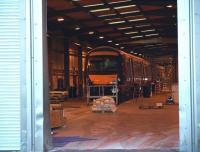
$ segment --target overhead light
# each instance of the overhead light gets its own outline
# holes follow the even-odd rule
[[[91,49],[93,48],[88,46],[88,47],[86,48]]]
[[[97,17],[102,17],[115,16],[116,14],[117,13],[113,13],[111,14],[100,15]]]
[[[114,4],[127,2],[132,1],[130,0],[123,0],[119,1],[110,2],[107,4]]]
[[[174,6],[170,4],[165,7],[169,8],[172,8]]]
[[[76,30],[80,30],[80,27],[77,26],[75,29]]]
[[[140,56],[142,56],[142,54],[137,54]]]
[[[139,25],[135,26],[140,28],[141,27],[147,27],[152,25],[148,24],[144,24],[143,25]]]
[[[108,40],[109,43],[112,43],[112,40]]]
[[[135,22],[139,21],[146,20],[146,18],[138,18],[140,19],[136,19],[128,20],[131,22]]]
[[[124,49],[123,45],[121,48],[120,46],[120,49]]]
[[[121,9],[126,8],[135,7],[137,5],[124,5],[126,6],[122,6],[114,7],[114,9]]]
[[[129,53],[133,54],[135,52],[132,51]]]
[[[74,43],[75,45],[80,46],[80,44],[78,43]]]
[[[100,9],[90,10],[90,12],[98,12],[107,11],[111,9],[109,8],[104,8]]]
[[[151,29],[147,30],[142,30],[141,32],[145,33],[146,32],[151,32],[156,30],[154,29]]]
[[[107,24],[118,24],[125,23],[125,21],[118,21],[114,22],[110,22]]]
[[[99,36],[100,40],[101,39],[105,38],[103,36]]]
[[[133,54],[137,55],[139,53],[136,52]]]
[[[153,34],[144,35],[147,37],[154,36],[160,35],[157,33]]]
[[[114,45],[119,46],[119,44],[117,43]]]
[[[118,28],[118,30],[119,30],[131,29],[133,27],[122,27]]]
[[[94,34],[94,31],[91,31],[87,34],[92,35]]]
[[[121,15],[134,13],[141,12],[138,10],[134,11],[132,11],[122,12],[120,13]]]
[[[87,8],[88,7],[101,6],[105,4],[103,3],[97,3],[99,4],[86,5],[82,6],[85,7]]]
[[[139,33],[137,31],[133,31],[131,32],[127,32],[124,34],[134,34]]]
[[[141,35],[138,36],[135,36],[131,37],[132,39],[144,37]]]
[[[64,21],[64,18],[62,17],[60,17],[56,19],[58,20],[56,21],[60,22]]]

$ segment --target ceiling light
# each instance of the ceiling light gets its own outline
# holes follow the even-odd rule
[[[133,27],[122,27],[118,28],[118,30],[119,30],[131,29]]]
[[[150,29],[148,30],[144,30],[140,31],[145,33],[146,32],[151,32],[156,30],[154,29]]]
[[[90,12],[96,12],[107,11],[111,9],[109,8],[104,8],[100,9],[90,10]]]
[[[101,39],[105,38],[103,36],[99,36],[100,40]]]
[[[86,48],[91,49],[93,48],[88,46],[88,47]]]
[[[142,54],[139,54],[139,56],[142,56]]]
[[[62,17],[60,17],[56,19],[58,20],[56,21],[60,22],[64,21],[64,18]]]
[[[88,7],[100,6],[104,5],[104,3],[100,3],[98,4],[86,5],[82,6],[85,7],[87,8]]]
[[[107,21],[118,20],[122,18],[112,18],[110,19],[103,19]]]
[[[160,35],[157,33],[153,34],[144,35],[147,37],[154,36]]]
[[[132,51],[129,53],[133,54],[135,52]]]
[[[134,22],[139,21],[146,20],[146,18],[140,18],[138,19],[134,19],[128,21],[130,22]]]
[[[116,24],[125,23],[125,21],[118,21],[114,22],[110,22],[107,24]]]
[[[133,54],[137,55],[139,53],[136,52]]]
[[[109,43],[112,43],[112,40],[108,40]]]
[[[137,31],[133,31],[131,32],[127,32],[124,34],[134,34],[139,33]]]
[[[138,10],[134,11],[123,12],[119,13],[122,15],[127,14],[140,12],[141,11]]]
[[[174,6],[170,4],[165,7],[169,8],[172,8]]]
[[[95,33],[92,31],[91,31],[87,34],[92,35]]]
[[[120,1],[109,2],[108,4],[115,4],[119,3],[128,2],[132,0],[122,0]]]
[[[147,27],[152,25],[149,24],[145,24],[141,25],[137,25],[136,27]]]
[[[78,43],[74,43],[75,45],[80,46],[80,44]]]
[[[119,44],[117,43],[114,45],[119,46]]]
[[[115,16],[117,14],[113,13],[111,14],[100,15],[97,17],[104,17],[111,16]]]
[[[80,27],[76,27],[75,30],[80,30]]]
[[[124,49],[123,45],[121,48],[120,46],[120,49]]]
[[[135,36],[131,37],[132,39],[144,37],[141,35],[138,36]]]
[[[121,9],[126,8],[135,7],[137,5],[126,5],[124,6],[114,7],[114,9]]]

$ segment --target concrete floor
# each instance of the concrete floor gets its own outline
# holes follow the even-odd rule
[[[70,139],[60,147],[56,147],[51,151],[80,150],[95,150],[115,149],[128,150],[132,149],[139,150],[147,150],[148,152],[152,151],[161,150],[165,151],[178,149],[179,136],[178,127],[178,105],[165,105],[163,109],[139,109],[138,107],[141,103],[154,102],[165,102],[167,94],[154,96],[150,98],[141,98],[137,101],[130,100],[119,105],[117,111],[114,113],[97,113],[91,112],[90,107],[86,106],[86,102],[83,100],[69,100],[63,103],[64,107],[64,114],[66,118],[66,126],[54,130],[54,137],[65,137]]]

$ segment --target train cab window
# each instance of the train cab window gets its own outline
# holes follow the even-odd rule
[[[94,57],[89,60],[89,64],[87,65],[89,65],[88,70],[89,68],[89,72],[103,72],[101,73],[117,72],[118,70],[118,60],[116,58],[106,57]]]

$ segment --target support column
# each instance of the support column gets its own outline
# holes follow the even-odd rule
[[[69,40],[68,39],[64,39],[64,81],[66,90],[68,93],[69,96],[69,91],[70,87],[69,84],[70,86],[69,82],[70,84],[69,77]]]
[[[82,47],[79,47],[78,50],[78,96],[81,97],[83,96],[83,83],[82,68]]]

